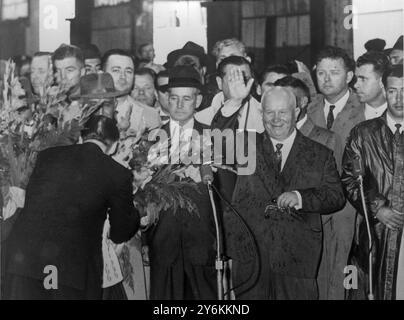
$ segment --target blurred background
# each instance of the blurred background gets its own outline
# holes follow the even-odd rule
[[[30,55],[38,51],[53,51],[62,43],[79,44],[94,43],[103,51],[113,48],[129,49],[135,52],[141,44],[153,42],[156,52],[156,63],[163,64],[169,52],[182,46],[189,40],[196,42],[210,52],[216,41],[233,37],[241,39],[247,46],[257,68],[274,63],[284,63],[296,59],[304,62],[309,65],[313,63],[314,54],[326,45],[334,45],[344,48],[357,57],[365,52],[364,44],[367,40],[378,37],[387,40],[386,48],[391,47],[403,31],[403,0],[246,0],[242,1],[162,0],[0,0],[1,11],[0,30],[0,58],[4,59],[15,55]]]

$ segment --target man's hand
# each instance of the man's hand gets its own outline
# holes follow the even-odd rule
[[[387,207],[382,207],[378,212],[376,216],[376,218],[388,228],[392,230],[398,230],[402,228],[404,224],[404,215],[401,215],[397,213],[391,209]]]
[[[232,100],[241,101],[248,97],[251,91],[252,86],[255,80],[250,78],[246,85],[244,78],[243,73],[239,67],[235,67],[230,69],[226,76],[227,77],[230,97],[228,97]]]
[[[296,193],[294,192],[285,192],[287,193],[283,193],[277,200],[277,203],[278,207],[283,208],[294,208],[298,206],[299,206],[299,199]]]

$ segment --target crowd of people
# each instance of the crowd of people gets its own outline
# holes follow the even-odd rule
[[[17,61],[17,68],[28,102],[17,111],[26,115],[25,130],[29,134],[30,112],[45,93],[44,88],[51,83],[67,92],[61,108],[49,111],[49,119],[68,118],[74,111],[94,102],[99,106],[72,146],[47,149],[40,153],[26,191],[24,208],[12,224],[4,242],[3,295],[5,299],[99,299],[216,300],[218,295],[216,272],[216,241],[220,241],[231,274],[226,281],[225,298],[271,300],[293,299],[316,300],[369,299],[369,292],[377,299],[404,299],[404,190],[403,39],[402,35],[392,49],[385,50],[382,39],[371,40],[366,45],[366,52],[355,61],[345,50],[337,47],[326,47],[318,53],[315,65],[311,69],[299,61],[284,65],[272,65],[256,71],[244,44],[235,38],[219,41],[211,52],[216,60],[216,72],[208,75],[208,56],[202,47],[191,41],[169,54],[164,65],[155,64],[153,44],[140,45],[137,57],[119,47],[103,53],[94,45],[81,46],[62,45],[53,53],[41,52]],[[211,142],[224,151],[220,166],[215,166],[213,186],[222,238],[216,239],[215,221],[207,187],[202,182],[194,189],[184,191],[197,204],[197,215],[182,208],[175,212],[169,207],[153,226],[144,221],[145,212],[133,204],[133,178],[130,171],[112,157],[120,144],[143,131],[163,130],[170,139],[169,159],[173,161],[175,147],[193,139],[193,131],[200,135],[215,130],[229,133]],[[145,293],[130,293],[122,280],[107,286],[103,282],[103,258],[101,242],[107,212],[110,226],[109,239],[116,244],[129,243],[135,236],[140,254],[132,258],[135,288]],[[58,290],[44,288],[44,267],[48,265],[58,266]],[[355,266],[357,287],[347,285],[345,272],[348,265]],[[241,160],[246,158],[255,165],[246,174]],[[363,178],[366,211],[362,204],[359,177]],[[373,256],[371,272],[369,262],[370,250]],[[369,288],[369,275],[374,284]]]

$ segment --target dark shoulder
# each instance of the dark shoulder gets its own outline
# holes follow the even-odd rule
[[[296,137],[300,142],[300,144],[304,146],[303,150],[312,151],[319,157],[322,155],[326,156],[332,155],[332,151],[327,147],[326,146],[307,137],[302,134],[299,131]]]
[[[194,129],[199,132],[198,133],[202,134],[204,130],[210,130],[210,126],[206,125],[202,123],[201,123],[195,119],[194,122]]]
[[[381,117],[369,120],[360,123],[353,128],[351,132],[351,135],[355,136],[362,135],[360,136],[365,136],[370,135],[379,130],[386,125],[386,120],[382,117]]]

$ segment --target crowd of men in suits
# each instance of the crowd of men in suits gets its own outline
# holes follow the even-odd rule
[[[203,48],[192,42],[169,54],[165,66],[155,65],[152,45],[142,46],[143,59],[139,62],[126,50],[114,49],[101,55],[95,46],[78,47],[63,45],[53,53],[38,53],[32,58],[30,76],[33,94],[40,96],[43,83],[53,74],[57,84],[69,87],[67,100],[72,104],[90,100],[103,100],[103,106],[82,135],[83,145],[48,150],[41,153],[28,187],[25,207],[10,236],[6,294],[7,298],[65,298],[96,299],[102,297],[100,278],[102,271],[100,241],[103,219],[110,208],[111,240],[118,243],[128,241],[139,229],[139,214],[132,204],[130,175],[106,154],[113,143],[141,130],[160,128],[165,131],[173,144],[193,138],[189,132],[219,129],[245,135],[245,148],[237,148],[224,137],[222,142],[226,149],[222,167],[215,173],[215,185],[226,254],[232,261],[232,288],[237,299],[366,299],[369,292],[368,237],[359,188],[353,162],[358,158],[361,165],[374,245],[374,291],[377,299],[404,299],[404,249],[402,245],[404,218],[404,183],[403,46],[402,35],[393,48],[387,51],[372,46],[355,62],[345,50],[330,46],[318,53],[313,71],[296,60],[292,71],[290,66],[277,65],[255,71],[244,44],[235,38],[217,42],[212,53],[216,60],[216,74],[207,75],[207,57]],[[163,215],[158,223],[147,233],[151,270],[150,299],[217,299],[214,220],[206,188],[200,185],[200,193],[190,194],[196,201],[201,215],[193,216],[183,212]],[[56,295],[42,289],[43,265],[55,263],[63,267],[59,270],[61,287]],[[230,159],[240,159],[239,150],[252,150],[255,166],[248,174],[237,174],[242,165]],[[344,284],[346,265],[356,265],[360,287],[349,290]]]

